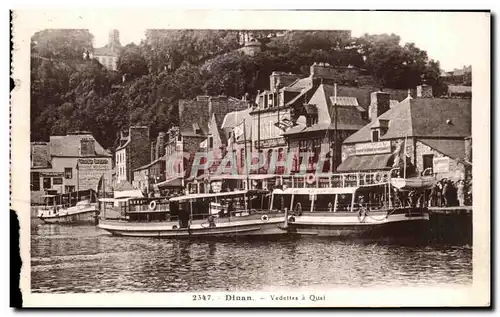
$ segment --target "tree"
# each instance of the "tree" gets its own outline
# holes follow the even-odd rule
[[[141,49],[137,45],[133,44],[127,44],[123,49],[118,57],[117,68],[120,74],[127,76],[127,81],[147,74],[148,72],[148,68],[146,60],[142,54]]]
[[[87,50],[92,50],[93,36],[87,29],[49,29],[37,32],[31,37],[32,54],[43,57],[61,59],[83,59],[83,53]]]

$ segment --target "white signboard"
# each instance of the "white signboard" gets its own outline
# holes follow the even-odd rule
[[[389,141],[381,141],[381,142],[359,143],[355,145],[355,154],[357,155],[361,155],[380,154],[391,153],[391,142]]]
[[[434,158],[433,161],[433,172],[436,173],[445,173],[449,172],[449,158],[447,157],[442,157],[440,158]]]

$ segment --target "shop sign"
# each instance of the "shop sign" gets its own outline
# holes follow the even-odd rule
[[[106,165],[108,164],[108,160],[106,159],[78,159],[78,164],[81,165]]]
[[[259,141],[255,141],[255,147],[262,148],[266,148],[282,146],[286,145],[286,142],[284,138],[275,138],[273,139],[268,139]]]
[[[64,175],[64,173],[62,172],[40,172],[40,176],[45,177],[63,177]]]
[[[360,143],[356,144],[355,147],[355,154],[358,155],[363,155],[382,154],[391,153],[391,142],[389,141],[379,141],[381,142]]]
[[[434,158],[433,161],[433,172],[436,173],[445,173],[449,172],[449,164],[450,166],[449,158],[447,157],[442,157],[440,158]]]

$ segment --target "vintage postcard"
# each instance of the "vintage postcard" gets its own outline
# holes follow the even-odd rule
[[[17,86],[11,95],[11,206],[19,219],[22,307],[453,307],[490,306],[490,12],[344,11],[222,11],[129,10],[117,9],[17,10],[12,15],[12,75]]]

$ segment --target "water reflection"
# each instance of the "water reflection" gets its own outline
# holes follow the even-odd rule
[[[337,241],[325,238],[280,239],[275,241],[257,240],[170,240],[151,238],[126,238],[112,237],[94,227],[70,227],[50,225],[42,225],[32,232],[32,288],[34,292],[97,292],[136,291],[161,292],[169,291],[250,290],[270,290],[280,288],[352,286],[356,287],[386,285],[430,285],[450,283],[470,284],[472,280],[472,247],[460,246],[362,241]]]

